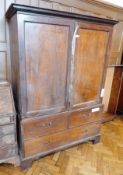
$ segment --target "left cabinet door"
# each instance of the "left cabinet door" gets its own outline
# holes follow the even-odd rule
[[[23,116],[38,115],[42,115],[50,113],[55,113],[65,111],[67,107],[68,99],[68,93],[67,95],[68,87],[68,72],[70,52],[71,34],[71,22],[67,19],[62,18],[60,19],[56,17],[38,16],[18,14],[18,19],[19,42],[20,60],[20,70],[21,100],[22,112],[21,110]]]

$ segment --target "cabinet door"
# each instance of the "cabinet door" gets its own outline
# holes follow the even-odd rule
[[[83,107],[88,106],[94,104],[94,105],[100,102],[101,100],[101,89],[103,88],[104,80],[105,69],[104,69],[106,65],[106,59],[108,55],[109,41],[111,28],[109,27],[93,24],[89,24],[79,23],[76,28],[73,39],[73,69],[74,70],[72,78],[73,78],[72,83],[71,103],[72,107]],[[74,44],[75,46],[75,52],[74,49]],[[76,45],[75,43],[76,40]]]
[[[19,17],[20,21],[19,25],[20,45],[20,51],[23,45],[24,54],[21,54],[22,61],[20,62],[21,82],[22,111],[23,115],[40,114],[45,114],[53,112],[59,112],[64,111],[67,107],[68,98],[67,97],[67,88],[68,90],[67,80],[69,60],[69,43],[71,39],[70,33],[70,28],[71,22],[66,19],[58,19],[54,17],[39,16],[35,16],[21,15],[20,13]]]

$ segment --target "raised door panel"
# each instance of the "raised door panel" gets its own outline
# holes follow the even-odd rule
[[[67,68],[67,61],[68,39],[68,27],[60,26],[49,24],[26,23],[25,30],[25,37],[26,59],[26,69],[27,91],[27,97],[28,103],[27,110],[30,111],[40,110],[42,108],[47,109],[45,108],[50,108],[55,106],[59,106],[64,107],[65,105],[65,92]]]
[[[72,106],[74,107],[87,104],[95,104],[99,102],[101,98],[100,97],[101,90],[104,79],[103,77],[104,75],[104,71],[105,61],[107,54],[107,46],[109,35],[109,31],[105,27],[91,24],[91,25],[85,24],[87,25],[85,25],[81,23],[78,27],[76,38],[76,46],[74,56],[74,72],[72,88]]]
[[[25,94],[24,101],[26,106],[25,108],[24,104],[22,100],[22,107],[25,114],[24,115],[36,114],[37,113],[42,114],[46,114],[50,112],[60,112],[65,110],[67,106],[67,81],[69,57],[69,53],[70,27],[70,23],[62,20],[61,21],[56,18],[40,17],[34,17],[30,18],[28,17],[24,17],[24,30],[24,34],[25,57],[22,57],[23,61],[21,67],[25,66],[25,72],[21,72],[21,77],[24,76],[24,82],[22,77],[21,82],[22,80],[22,88]]]

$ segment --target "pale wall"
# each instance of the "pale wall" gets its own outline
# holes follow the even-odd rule
[[[118,6],[123,7],[123,0],[102,0],[102,2],[106,2],[117,5]]]

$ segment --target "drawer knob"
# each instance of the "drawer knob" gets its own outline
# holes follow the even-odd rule
[[[87,119],[88,117],[85,113],[83,116],[82,114],[82,119]]]
[[[49,141],[43,143],[46,145],[51,144],[51,143],[50,139]]]
[[[34,126],[39,128],[37,129],[43,128],[47,128],[51,127],[53,123],[51,122],[47,123],[39,124],[37,124]],[[32,128],[28,128],[28,131],[33,133],[33,132]]]
[[[85,133],[89,132],[88,131],[88,129],[85,129]]]
[[[43,127],[46,128],[48,128],[52,126],[52,122],[48,122],[50,123],[45,123],[41,126]]]
[[[85,118],[91,117],[91,113],[87,113],[89,114],[83,114],[82,117]]]

